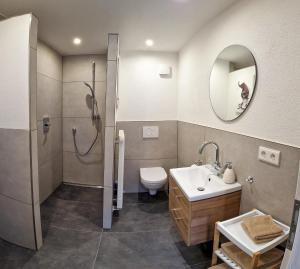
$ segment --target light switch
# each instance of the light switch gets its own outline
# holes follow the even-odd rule
[[[274,165],[279,166],[280,160],[280,151],[264,147],[260,146],[259,149],[258,155],[258,159],[264,162]]]
[[[157,126],[143,126],[143,138],[158,138],[159,136],[159,127]]]

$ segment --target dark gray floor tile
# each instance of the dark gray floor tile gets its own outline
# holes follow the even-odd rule
[[[113,218],[112,232],[134,232],[147,231],[166,230],[170,228],[172,224],[172,221],[169,215],[167,202],[163,202],[161,203],[138,203],[126,204],[120,212],[118,217]]]
[[[114,269],[118,268],[127,269],[138,269],[142,268],[149,269],[167,269],[171,268],[176,269],[181,269],[186,268],[186,264],[184,260],[181,256],[176,247],[171,236],[168,232],[163,231],[159,232],[150,232],[128,233],[103,233],[99,251],[94,269]]]
[[[35,252],[35,251],[23,248],[10,243],[0,239],[0,268],[3,269],[17,269],[21,268],[25,264],[34,256]]]
[[[182,241],[175,243],[176,247],[187,264],[191,266],[197,264],[205,263],[209,263],[211,262],[212,252],[212,246],[211,242],[189,247]]]
[[[124,204],[133,203],[151,203],[164,202],[168,201],[168,197],[165,191],[159,191],[155,196],[151,196],[148,192],[138,193],[128,193],[124,194]]]
[[[40,250],[21,268],[29,269],[33,269],[37,268],[42,269],[46,268],[65,269],[72,268],[74,269],[91,268],[98,248],[100,237],[100,233],[96,232],[81,232],[70,230],[51,228],[48,232],[47,236],[44,240],[44,244]]]
[[[206,269],[210,267],[211,267],[211,261],[204,261],[206,262],[202,262],[198,264],[190,266],[191,269]]]
[[[82,231],[100,231],[102,224],[102,203],[85,203],[74,201],[57,199],[50,196],[41,206],[41,212],[43,231],[45,234],[49,227],[58,227],[68,229],[72,229]]]
[[[103,189],[96,188],[82,187],[63,184],[61,184],[51,196],[52,197],[64,200],[78,201],[83,202],[87,202],[91,203],[93,202],[98,203],[103,201]]]

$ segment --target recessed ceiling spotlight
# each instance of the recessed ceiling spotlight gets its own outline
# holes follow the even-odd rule
[[[80,45],[82,41],[80,38],[77,37],[73,39],[73,44],[78,45]]]
[[[154,45],[154,41],[151,39],[147,39],[145,42],[145,43],[148,47],[152,47]]]

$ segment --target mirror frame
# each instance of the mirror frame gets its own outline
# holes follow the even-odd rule
[[[238,44],[233,44],[227,46],[220,51],[214,61],[210,72],[209,83],[209,94],[210,104],[213,111],[216,116],[221,120],[226,123],[227,122],[232,122],[239,119],[248,109],[252,102],[256,94],[256,90],[258,79],[258,73],[257,62],[254,56],[254,55],[250,49],[244,45]],[[227,120],[220,117],[214,109],[211,97],[211,78],[213,70],[215,63],[219,56],[221,54],[228,48],[233,46],[239,46],[244,48],[248,50],[252,57],[255,65],[255,69],[256,73],[253,90],[252,96],[248,103],[248,104],[245,110],[239,115],[233,119],[231,119]]]

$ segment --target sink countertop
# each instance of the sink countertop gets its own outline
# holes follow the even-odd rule
[[[231,193],[237,191],[241,190],[241,184],[239,183],[228,184],[224,183],[223,179],[215,175],[211,171],[211,165],[203,165],[201,166],[195,166],[179,168],[170,169],[170,173],[188,200],[192,202],[215,197]]]

